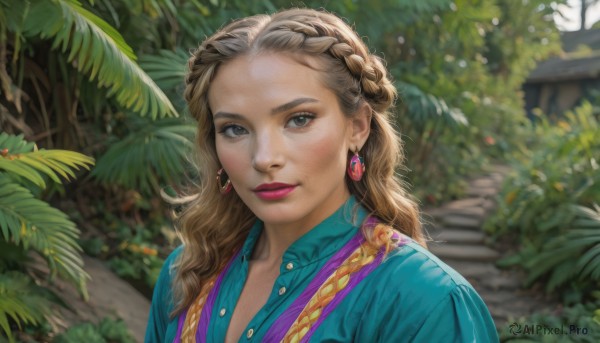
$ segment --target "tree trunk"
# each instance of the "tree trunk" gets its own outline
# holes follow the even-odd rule
[[[585,30],[586,20],[587,4],[587,0],[581,0],[581,8],[580,15],[581,21],[580,31],[581,31]]]

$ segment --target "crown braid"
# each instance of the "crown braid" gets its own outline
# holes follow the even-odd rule
[[[214,76],[218,64],[242,54],[266,50],[294,52],[317,56],[326,54],[343,63],[356,82],[352,82],[357,88],[354,92],[360,94],[376,112],[384,112],[394,103],[396,91],[386,74],[386,70],[380,58],[369,53],[363,43],[351,29],[340,19],[326,13],[309,10],[297,9],[295,14],[291,14],[286,11],[275,14],[271,17],[264,15],[255,16],[236,21],[226,26],[219,33],[208,39],[195,51],[189,62],[189,73],[186,79],[187,86],[185,96],[188,103],[194,100],[192,94],[206,94],[210,81]],[[196,82],[201,76],[204,81]],[[359,102],[353,101],[355,105]]]

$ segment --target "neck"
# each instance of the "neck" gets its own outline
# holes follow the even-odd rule
[[[269,223],[265,222],[263,231],[256,244],[253,254],[252,259],[266,262],[277,266],[281,263],[283,255],[288,248],[297,240],[335,212],[341,206],[349,199],[349,192],[345,196],[334,202],[327,208],[319,209],[318,215],[308,216],[300,220],[289,223]]]

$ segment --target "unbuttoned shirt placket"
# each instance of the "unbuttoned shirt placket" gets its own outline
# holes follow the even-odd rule
[[[281,309],[287,308],[302,291],[303,287],[296,287],[300,284],[306,286],[311,280],[302,280],[302,274],[306,277],[313,273],[299,273],[304,268],[296,261],[287,260],[280,265],[280,274],[275,281],[270,296],[265,304],[250,321],[239,340],[241,342],[258,342],[267,329],[277,318],[274,312],[281,313]],[[210,320],[214,325],[214,330],[209,330],[212,342],[219,342],[224,340],[233,312],[241,294],[248,272],[249,265],[247,256],[241,256],[225,278],[224,286],[219,293],[214,309],[216,318]]]

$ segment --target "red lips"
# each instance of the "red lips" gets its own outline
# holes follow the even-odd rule
[[[262,184],[256,187],[253,191],[257,191],[272,190],[277,189],[290,187],[294,187],[294,185],[282,183],[274,182],[276,183]]]
[[[274,182],[276,183],[262,184],[253,189],[253,190],[258,197],[264,200],[277,200],[281,199],[285,197],[295,189],[297,185],[293,185],[289,184]]]

